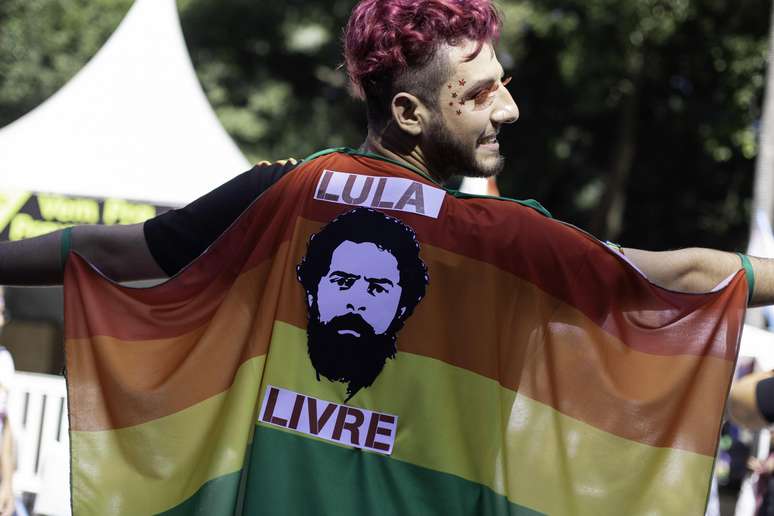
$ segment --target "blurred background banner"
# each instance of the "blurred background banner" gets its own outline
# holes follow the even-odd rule
[[[13,193],[0,191],[0,240],[9,240],[14,241],[37,236],[66,227],[79,224],[132,224],[142,222],[166,211],[170,207],[129,201],[114,198],[106,199],[97,199],[54,194],[29,192]]]

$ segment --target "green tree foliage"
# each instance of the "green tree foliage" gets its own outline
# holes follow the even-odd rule
[[[601,237],[615,237],[624,244],[656,249],[692,245],[742,249],[745,245],[765,69],[770,0],[504,0],[499,3],[507,18],[499,50],[507,72],[515,78],[510,88],[521,110],[521,120],[501,134],[501,147],[510,160],[499,184],[505,196],[538,198],[559,218],[593,230]],[[251,160],[302,157],[322,147],[360,144],[366,131],[362,106],[349,96],[341,63],[341,32],[354,0],[285,0],[274,2],[239,0],[178,0],[185,37],[201,82],[222,123]],[[99,47],[126,10],[130,0],[3,0],[0,4],[0,126],[26,112],[62,85]]]
[[[0,127],[6,125],[32,109],[54,93],[86,63],[104,43],[128,10],[133,0],[1,0],[0,5]],[[41,148],[45,148],[45,142],[41,142]]]
[[[615,0],[543,0],[505,4],[509,16],[503,48],[513,56],[514,93],[523,115],[505,149],[512,156],[510,173],[502,179],[508,191],[540,197],[558,216],[585,227],[593,226],[599,237],[614,236],[626,244],[657,249],[697,244],[730,249],[745,247],[764,74],[770,1],[745,0],[731,4],[717,0]],[[605,192],[613,188],[626,202],[621,208],[620,233],[608,224],[611,206],[605,204]]]
[[[362,107],[348,95],[344,73],[339,67],[342,59],[339,37],[354,2],[343,0],[260,2],[237,0],[215,2],[208,0],[188,0],[179,3],[185,37],[200,79],[221,121],[251,160],[285,157],[304,157],[321,148],[345,145],[358,145],[363,138],[365,122]]]

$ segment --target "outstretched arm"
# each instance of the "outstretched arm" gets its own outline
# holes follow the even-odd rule
[[[143,224],[134,225],[96,226],[76,226],[71,229],[71,249],[78,252],[91,262],[108,277],[116,281],[129,281],[147,279],[167,278],[167,274],[160,268],[151,254],[144,237]],[[0,284],[5,285],[28,286],[55,285],[62,284],[64,267],[61,255],[62,230],[35,238],[12,242],[0,242]]]
[[[203,252],[256,198],[299,164],[293,158],[272,163],[262,162],[183,208],[169,211],[142,224],[119,226],[79,226],[72,229],[71,248],[84,256],[109,278],[118,281],[167,278],[175,274]],[[14,242],[0,242],[0,285],[32,286],[61,284],[63,280],[63,265],[61,257],[62,230],[36,238]]]
[[[704,248],[690,248],[672,251],[656,252],[627,248],[622,251],[631,261],[647,275],[650,280],[660,286],[673,290],[688,292],[708,292],[729,276],[742,268],[740,259],[736,254]],[[757,306],[774,304],[774,260],[762,258],[749,257],[755,276],[755,286],[750,306]]]

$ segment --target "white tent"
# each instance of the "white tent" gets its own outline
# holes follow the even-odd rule
[[[121,24],[92,60],[59,91],[31,112],[0,130],[0,189],[7,191],[29,191],[153,202],[158,205],[183,205],[250,167],[247,161],[219,123],[201,88],[187,52],[174,0],[137,0]]]
[[[739,357],[752,357],[756,360],[759,370],[774,370],[774,332],[769,331],[747,324],[745,324],[740,345]]]

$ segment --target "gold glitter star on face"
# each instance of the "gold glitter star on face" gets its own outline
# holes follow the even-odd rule
[[[462,111],[458,109],[457,112],[456,110],[457,115],[461,115],[462,113]]]
[[[455,92],[453,92],[452,95],[453,98],[457,98],[458,94]]]

